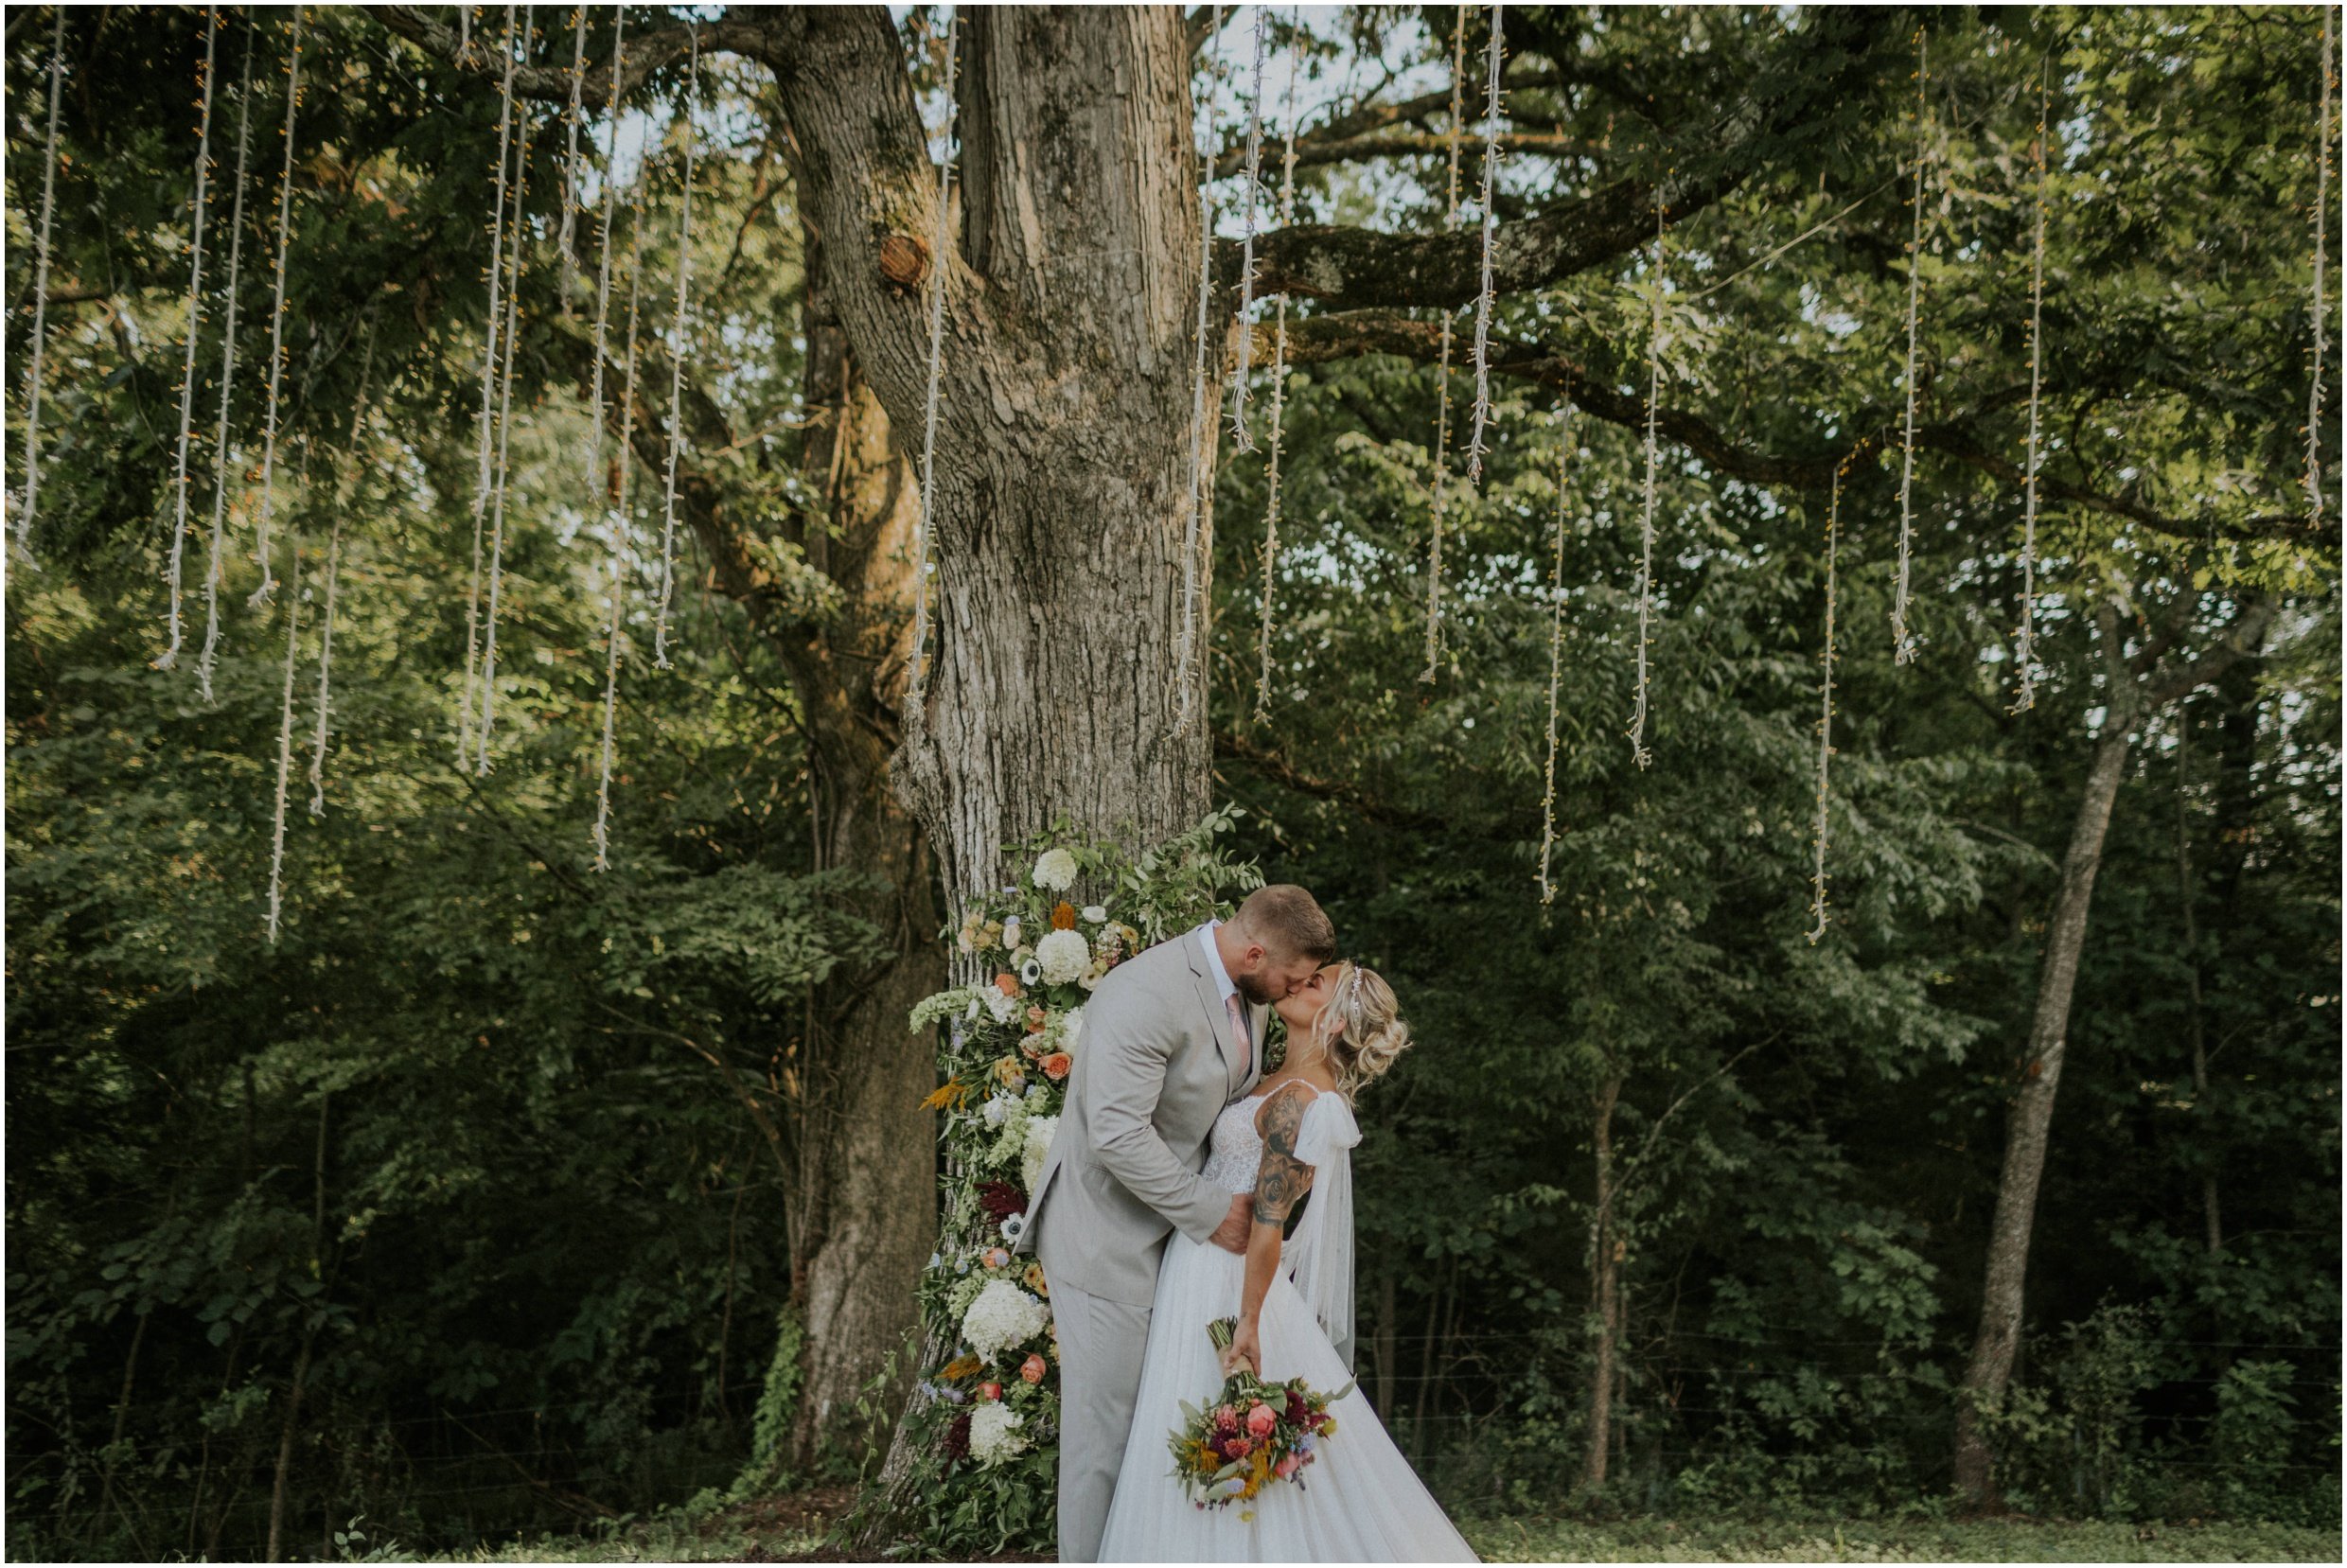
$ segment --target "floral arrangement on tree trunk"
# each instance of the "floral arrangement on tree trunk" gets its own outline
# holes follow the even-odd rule
[[[959,925],[945,931],[959,985],[924,999],[911,1013],[911,1028],[938,1031],[941,1084],[925,1103],[941,1113],[944,1167],[940,1243],[924,1275],[920,1293],[931,1360],[923,1368],[906,1435],[932,1468],[919,1493],[914,1525],[926,1545],[947,1556],[1052,1544],[1060,1383],[1049,1284],[1037,1261],[1015,1252],[1083,1042],[1084,1003],[1103,977],[1135,954],[1228,908],[1225,896],[1262,885],[1258,870],[1224,858],[1213,842],[1235,823],[1237,809],[1224,808],[1184,834],[1138,854],[1077,836],[1063,825],[1005,851],[1017,881],[966,901]]]

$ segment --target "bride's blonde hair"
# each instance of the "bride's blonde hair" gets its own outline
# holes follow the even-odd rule
[[[1350,1103],[1363,1087],[1385,1074],[1412,1041],[1408,1026],[1398,1016],[1398,1001],[1389,985],[1380,976],[1354,961],[1346,960],[1332,997],[1314,1020],[1314,1042],[1324,1050],[1338,1090]],[[1343,1026],[1332,1034],[1332,1024]]]

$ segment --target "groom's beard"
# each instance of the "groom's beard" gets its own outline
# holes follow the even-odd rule
[[[1234,987],[1242,997],[1251,1005],[1270,1006],[1280,999],[1280,995],[1270,989],[1262,978],[1253,975],[1233,976]]]

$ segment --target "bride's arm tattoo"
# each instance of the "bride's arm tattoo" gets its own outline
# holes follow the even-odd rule
[[[1296,1142],[1306,1101],[1300,1094],[1276,1093],[1263,1112],[1264,1147],[1257,1178],[1252,1217],[1260,1224],[1281,1225],[1311,1186],[1313,1169],[1295,1158]]]

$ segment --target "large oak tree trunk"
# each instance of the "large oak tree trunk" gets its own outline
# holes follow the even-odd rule
[[[1603,1082],[1597,1099],[1594,1131],[1595,1190],[1591,1224],[1591,1299],[1589,1324],[1592,1343],[1588,1433],[1582,1485],[1592,1494],[1602,1491],[1607,1482],[1613,1430],[1612,1414],[1617,1344],[1620,1332],[1619,1250],[1613,1225],[1616,1191],[1612,1134],[1623,1077],[1612,1071]]]
[[[815,992],[794,1066],[796,1169],[788,1213],[793,1302],[803,1317],[802,1384],[787,1456],[803,1471],[829,1440],[854,1450],[863,1435],[842,1421],[865,1383],[909,1338],[916,1326],[914,1289],[935,1231],[934,1119],[921,1105],[933,1075],[927,1045],[906,1028],[912,1004],[944,983],[932,866],[925,837],[895,799],[888,779],[890,730],[876,718],[899,704],[917,498],[912,470],[816,287],[808,291],[806,405],[824,413],[809,432],[806,477],[825,497],[828,527],[807,528],[800,541],[810,564],[843,590],[838,617],[790,661],[806,718],[817,869],[853,869],[873,878],[873,889],[851,902],[883,930],[890,956],[874,970],[836,977]]]
[[[2021,1329],[2026,1265],[2038,1191],[2049,1146],[2052,1117],[2066,1048],[2067,1027],[2095,880],[2117,791],[2130,749],[2130,715],[2114,710],[2097,742],[2062,867],[2060,886],[2047,936],[2022,1079],[2008,1112],[2006,1146],[1989,1242],[1979,1327],[1957,1408],[1954,1477],[1958,1489],[1973,1506],[1989,1506],[1995,1500],[1991,1455],[1981,1429],[1979,1409],[2001,1399],[2010,1379]]]
[[[1153,8],[987,9],[964,14],[960,122],[962,191],[957,237],[929,265],[944,270],[946,304],[934,492],[935,604],[925,699],[907,708],[894,770],[900,797],[926,836],[948,906],[1002,881],[1001,846],[1067,819],[1075,830],[1139,845],[1193,825],[1209,802],[1202,661],[1179,661],[1186,609],[1203,648],[1207,555],[1188,516],[1201,212],[1191,139],[1190,46],[1178,9]],[[866,12],[792,10],[776,24],[789,34],[775,76],[802,155],[803,200],[824,240],[811,272],[905,449],[917,449],[928,392],[925,289],[898,289],[877,268],[880,240],[897,235],[929,247],[936,197],[918,118],[887,20]],[[897,1490],[917,1483],[918,1461],[900,1447],[888,1468]],[[1219,340],[1208,362],[1218,382],[1224,357]]]

